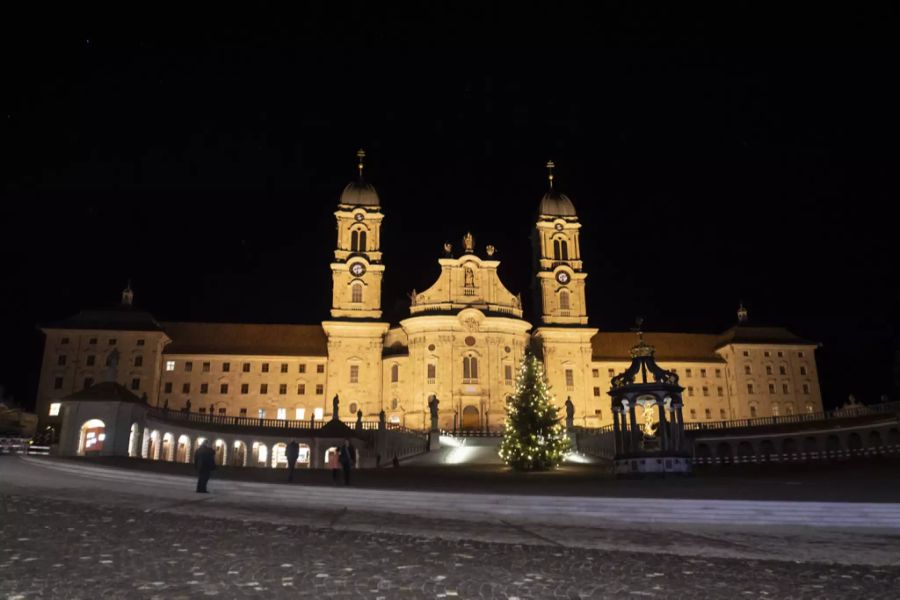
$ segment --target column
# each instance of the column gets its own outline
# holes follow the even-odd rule
[[[666,407],[665,409],[664,401],[660,400],[657,403],[659,414],[658,432],[660,436],[660,449],[663,451],[669,451],[669,438],[665,413]]]
[[[637,438],[640,433],[636,421],[636,407],[634,402],[629,402],[629,410],[631,441],[631,452],[637,452],[640,447],[640,440]]]
[[[620,408],[614,407],[612,411],[613,413],[613,426],[615,445],[615,453],[620,455],[623,451],[620,426],[619,421],[619,414]]]
[[[682,410],[682,405],[676,405],[676,442],[674,450],[681,451],[683,446],[684,426]]]

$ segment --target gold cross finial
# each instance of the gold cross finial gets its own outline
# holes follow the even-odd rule
[[[362,148],[357,151],[356,155],[358,159],[358,166],[359,176],[361,179],[363,175],[364,163],[364,159],[366,155],[365,151]]]
[[[555,163],[550,159],[546,164],[546,168],[548,169],[548,173],[549,185],[551,190],[553,189],[553,185],[554,177],[553,170],[555,167]]]

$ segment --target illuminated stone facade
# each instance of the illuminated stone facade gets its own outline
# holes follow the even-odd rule
[[[569,397],[575,406],[574,423],[591,428],[612,424],[609,391],[611,378],[630,365],[634,333],[602,332],[587,325],[586,278],[580,250],[581,226],[571,199],[552,189],[541,200],[533,234],[536,292],[535,323],[525,320],[521,295],[502,284],[492,246],[478,247],[468,233],[459,246],[446,245],[437,281],[424,292],[411,292],[409,315],[395,325],[382,320],[381,283],[386,266],[381,253],[381,225],[385,216],[375,189],[360,177],[345,188],[335,213],[337,229],[332,275],[331,318],[318,325],[266,325],[157,322],[152,316],[131,306],[131,290],[124,292],[122,306],[112,310],[85,312],[42,328],[47,337],[36,406],[45,425],[59,420],[54,414],[60,400],[92,384],[113,379],[153,405],[194,412],[291,420],[330,419],[335,394],[340,397],[339,419],[354,422],[359,410],[368,422],[384,410],[387,421],[422,430],[429,421],[428,399],[438,397],[440,428],[495,429],[503,425],[505,399],[513,393],[519,363],[529,345],[544,359],[547,376],[560,408]],[[684,421],[743,419],[823,410],[812,343],[799,338],[782,328],[749,326],[743,311],[736,326],[721,334],[644,333],[662,367],[676,371],[684,388]]]

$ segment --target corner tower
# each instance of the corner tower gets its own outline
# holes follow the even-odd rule
[[[580,250],[580,225],[571,199],[554,188],[553,160],[546,164],[548,171],[549,189],[540,202],[533,238],[537,260],[536,277],[540,323],[558,325],[586,325],[588,321],[586,309],[585,282],[587,274],[583,272]]]
[[[357,153],[358,161],[358,177],[343,189],[335,216],[337,221],[337,243],[331,268],[333,277],[333,298],[331,312],[332,318],[347,319],[377,319],[381,317],[381,287],[384,270],[380,248],[380,230],[383,217],[377,192],[371,184],[365,182],[363,176],[365,152],[360,149]]]

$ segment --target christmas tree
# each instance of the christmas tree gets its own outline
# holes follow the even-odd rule
[[[516,470],[541,470],[552,469],[559,465],[569,448],[569,440],[565,436],[545,379],[543,365],[534,355],[528,352],[521,363],[516,384],[516,394],[508,400],[505,432],[499,451],[501,459]]]

